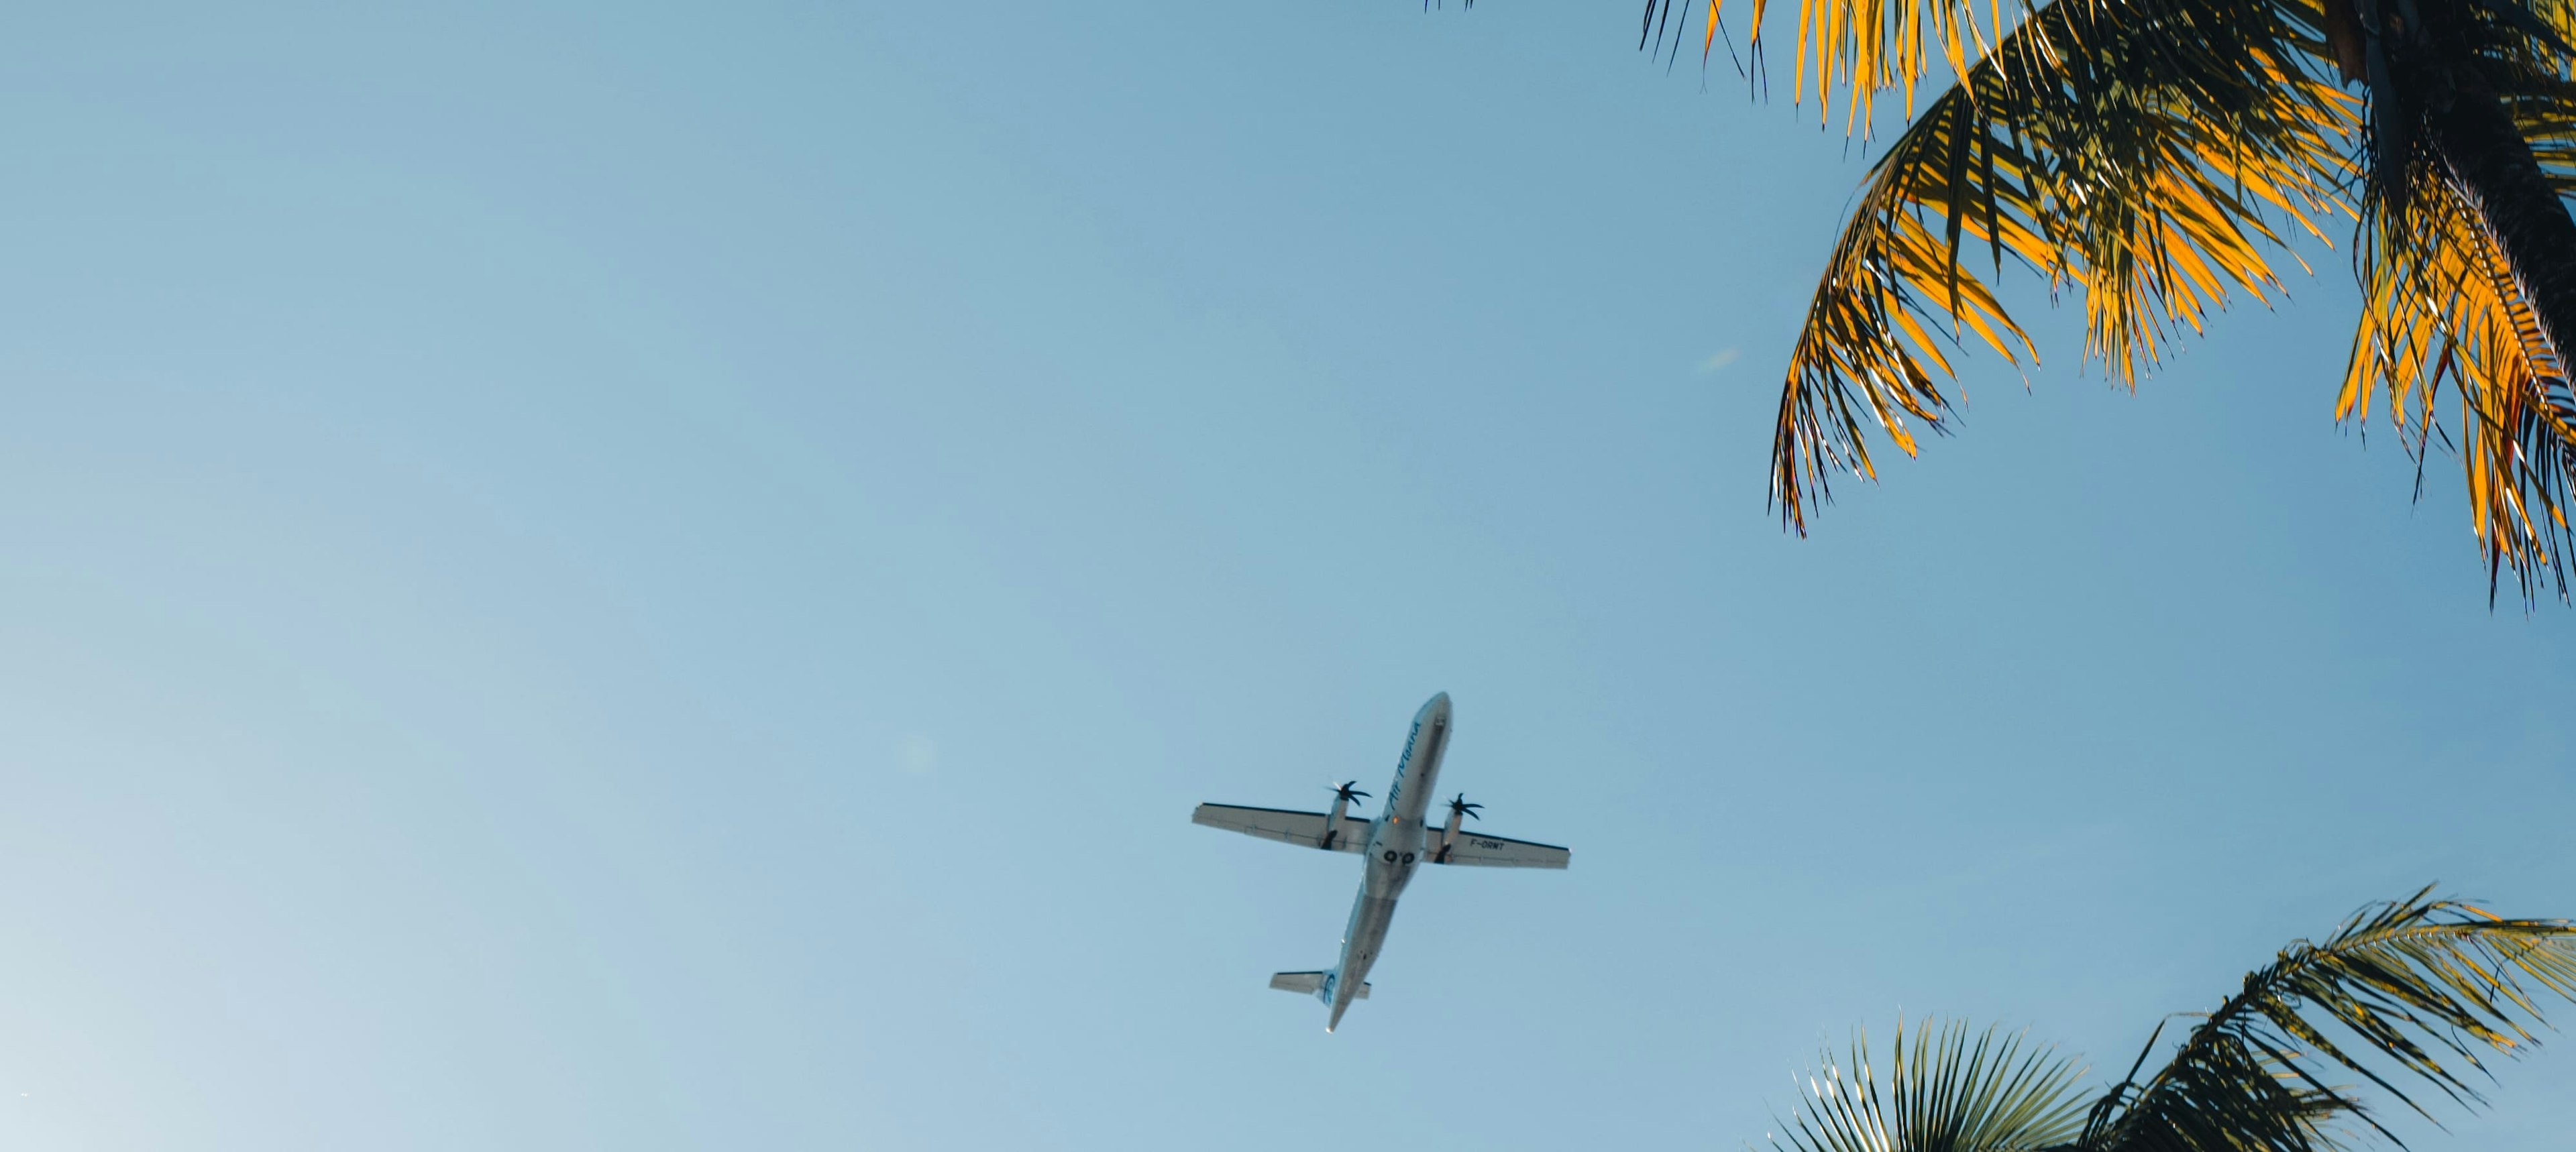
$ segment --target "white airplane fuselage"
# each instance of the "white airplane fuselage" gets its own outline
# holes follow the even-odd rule
[[[1435,794],[1437,774],[1451,733],[1451,701],[1445,692],[1435,695],[1416,714],[1380,816],[1373,824],[1362,881],[1343,940],[1339,962],[1322,990],[1331,1008],[1327,1031],[1331,1031],[1363,987],[1369,971],[1381,952],[1397,901],[1423,859],[1426,844],[1427,812]]]

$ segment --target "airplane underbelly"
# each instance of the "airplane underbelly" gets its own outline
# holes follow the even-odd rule
[[[1343,946],[1342,976],[1345,980],[1355,982],[1363,980],[1382,947],[1396,903],[1394,897],[1383,897],[1364,894],[1357,900]]]
[[[1423,859],[1425,838],[1416,827],[1390,828],[1368,846],[1369,862],[1363,878],[1363,895],[1391,899],[1401,894]]]

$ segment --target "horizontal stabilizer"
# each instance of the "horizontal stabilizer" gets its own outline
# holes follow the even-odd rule
[[[1330,973],[1319,971],[1275,973],[1270,980],[1270,988],[1308,995],[1317,995]],[[1369,997],[1370,985],[1363,981],[1356,995],[1355,999],[1365,999]]]
[[[1191,817],[1196,824],[1234,831],[1260,838],[1308,847],[1356,853],[1365,851],[1373,827],[1368,820],[1345,816],[1338,824],[1326,813],[1214,804],[1199,804]]]

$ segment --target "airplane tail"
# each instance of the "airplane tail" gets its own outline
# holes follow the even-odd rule
[[[1319,999],[1328,999],[1327,992],[1334,973],[1327,971],[1306,971],[1302,972],[1279,972],[1270,977],[1270,988],[1315,996]],[[1356,993],[1354,999],[1367,999],[1371,987],[1364,981]]]

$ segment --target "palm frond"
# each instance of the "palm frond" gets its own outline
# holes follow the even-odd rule
[[[2522,286],[2480,215],[2447,180],[2418,179],[2404,214],[2374,209],[2359,257],[2365,300],[2337,407],[2338,418],[2368,419],[2374,396],[2386,396],[2389,418],[2420,458],[2444,424],[2436,399],[2445,381],[2453,386],[2458,436],[2442,435],[2458,455],[2466,480],[2471,526],[2490,568],[2491,595],[2504,568],[2513,571],[2527,603],[2550,576],[2563,596],[2567,589],[2566,556],[2576,542],[2567,514],[2576,480],[2576,398],[2568,391],[2567,366],[2544,335]]]
[[[1963,241],[1976,239],[1999,273],[2005,254],[2086,298],[2087,351],[2126,384],[2163,356],[2163,343],[2242,291],[2260,300],[2279,286],[2268,257],[2284,250],[2276,218],[2315,234],[2315,218],[2344,207],[2333,187],[2350,169],[2340,144],[2357,122],[2354,102],[2307,71],[2314,25],[2295,23],[2273,0],[2053,0],[2006,35],[1900,136],[1874,168],[1817,289],[1791,363],[1775,431],[1772,493],[1788,525],[1803,532],[1808,504],[1828,499],[1834,472],[1876,477],[1865,433],[1872,423],[1910,456],[1917,448],[1910,421],[1939,432],[1951,405],[1938,380],[1955,374],[1941,347],[1969,333],[2013,362],[2037,351],[1988,286],[1961,265]]]
[[[2428,1083],[2457,1101],[2479,1100],[2469,1077],[2484,1070],[2480,1054],[2515,1053],[2536,1043],[2528,1027],[2541,1021],[2540,996],[2576,997],[2576,926],[2564,920],[2504,919],[2462,902],[2429,898],[2430,888],[2404,900],[2366,908],[2322,943],[2295,942],[2191,1031],[2165,1066],[2142,1085],[2133,1072],[2094,1104],[2077,1145],[2088,1150],[2128,1149],[2295,1152],[2331,1147],[2324,1125],[2342,1117],[2369,1121],[2359,1101],[2322,1079],[2340,1072],[2355,1073],[2421,1113],[2398,1082]]]
[[[1866,130],[1880,93],[1901,89],[1905,116],[1913,115],[1919,87],[1937,64],[1945,64],[1952,75],[1963,75],[2033,9],[2025,0],[1877,0],[1801,0],[1792,98],[1802,103],[1813,97],[1821,121],[1830,123],[1840,91],[1848,131]],[[1724,0],[1647,0],[1640,45],[1644,49],[1649,31],[1661,51],[1663,27],[1677,10],[1683,12],[1685,28],[1676,35],[1671,51],[1678,53],[1684,45],[1690,12],[1697,7],[1702,25],[1702,58],[1707,60],[1721,27]],[[1750,0],[1751,48],[1758,53],[1769,0]]]
[[[2526,287],[2480,208],[2428,148],[2419,148],[2400,173],[2382,173],[2365,205],[2356,262],[2364,304],[2337,404],[2337,419],[2368,419],[2375,399],[2385,396],[2388,417],[2421,466],[2435,440],[2458,457],[2466,483],[2471,529],[2489,569],[2491,598],[2510,568],[2528,605],[2545,582],[2568,595],[2567,556],[2576,543],[2567,514],[2576,479],[2576,395],[2569,394],[2567,357],[2549,339]],[[2488,74],[2502,86],[2515,123],[2548,179],[2563,194],[2576,191],[2576,89],[2549,49],[2497,20],[2486,25]],[[2553,23],[2576,19],[2576,5],[2554,0],[2538,10]],[[2445,383],[2453,388],[2449,404],[2440,402]]]
[[[1820,1068],[1808,1078],[1806,1099],[1774,1145],[1796,1152],[2030,1152],[2064,1143],[2078,1131],[2084,1107],[2071,1086],[2080,1071],[2045,1047],[2026,1047],[2022,1035],[2003,1033],[1993,1026],[1973,1034],[1964,1023],[1950,1022],[1935,1031],[1928,1023],[1915,1029],[1910,1046],[1901,1022],[1892,1047],[1893,1076],[1884,1095],[1871,1070],[1866,1033],[1854,1036],[1849,1071],[1837,1064],[1830,1049],[1820,1054]]]

